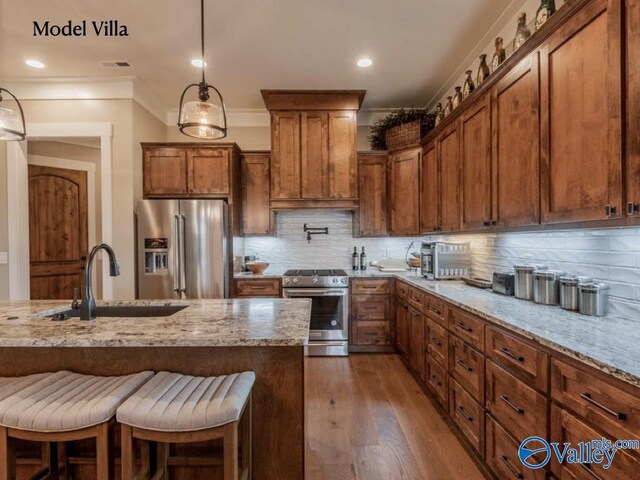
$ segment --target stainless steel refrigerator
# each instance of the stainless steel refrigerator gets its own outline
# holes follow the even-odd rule
[[[139,202],[136,209],[137,275],[137,296],[141,299],[204,299],[228,297],[230,277],[228,247],[228,207],[225,201],[218,200],[144,200]]]

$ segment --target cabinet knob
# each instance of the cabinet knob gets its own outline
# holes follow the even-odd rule
[[[612,217],[616,216],[617,212],[617,207],[613,205],[606,205],[605,209],[605,213],[607,217]]]
[[[631,216],[632,215],[637,215],[640,211],[640,204],[631,202],[630,201],[627,205],[627,214]]]
[[[491,223],[492,222],[486,221],[483,222],[483,227],[488,228],[490,227]]]

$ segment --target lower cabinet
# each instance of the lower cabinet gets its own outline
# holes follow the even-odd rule
[[[484,443],[485,439],[484,432],[485,412],[483,407],[468,393],[467,393],[455,379],[451,379],[449,385],[449,413],[453,420],[478,453],[482,456],[484,455]]]
[[[427,356],[426,363],[426,382],[428,387],[432,392],[440,404],[445,410],[449,410],[449,375],[446,369],[430,356]]]
[[[410,361],[415,371],[421,380],[425,381],[425,356],[426,352],[425,345],[425,318],[423,314],[413,308],[409,308],[409,313],[410,319],[409,323],[410,327]]]
[[[410,320],[409,313],[409,306],[401,300],[397,298],[396,305],[396,346],[399,351],[405,355],[409,355],[409,324]]]
[[[390,292],[392,291],[390,284],[394,280],[386,279],[352,279],[350,287],[350,350],[359,352],[372,351],[393,351],[394,316],[392,312]]]

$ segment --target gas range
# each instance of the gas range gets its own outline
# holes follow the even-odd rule
[[[285,272],[283,276],[283,287],[288,288],[348,288],[349,280],[347,273],[341,269],[293,269]]]

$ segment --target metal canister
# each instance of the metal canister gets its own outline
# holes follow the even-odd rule
[[[579,285],[592,281],[591,278],[572,275],[565,275],[560,277],[559,278],[559,302],[561,307],[566,310],[577,311],[579,308]]]
[[[538,270],[533,273],[534,293],[534,302],[537,303],[547,305],[557,305],[559,302],[559,285],[558,278],[564,274],[564,272],[549,270]]]
[[[534,297],[533,273],[538,269],[532,265],[516,265],[514,268],[515,272],[514,285],[514,294],[516,298],[533,301]]]
[[[609,309],[609,285],[602,283],[593,282],[589,283],[586,283],[579,286],[579,310],[581,314],[592,316],[607,316]]]

